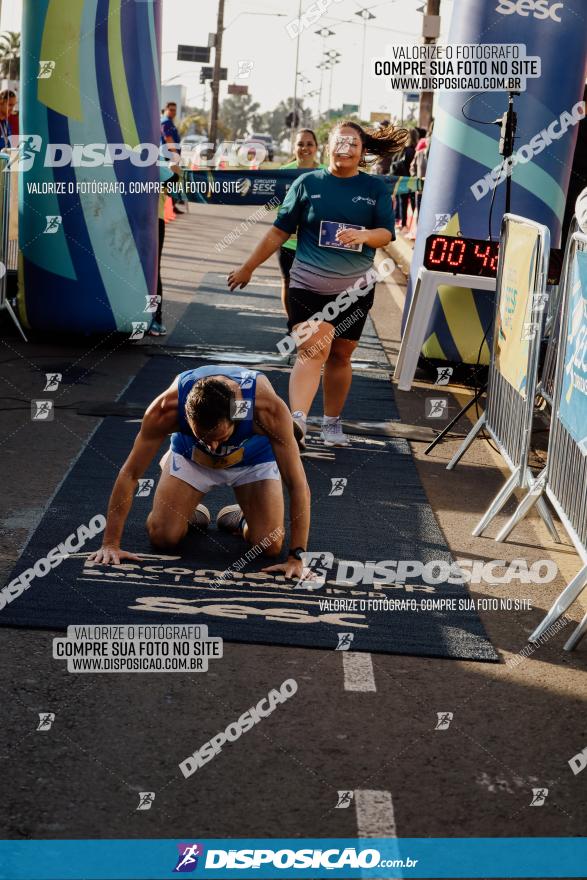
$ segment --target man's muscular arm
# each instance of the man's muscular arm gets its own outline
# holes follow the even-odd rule
[[[121,541],[124,528],[132,503],[138,482],[155,456],[165,438],[177,427],[177,386],[175,382],[171,387],[164,392],[152,402],[146,411],[130,454],[121,469],[115,482],[109,502],[106,525],[101,549],[91,556],[90,560],[100,563],[110,563],[119,564],[122,559],[140,559],[137,555],[121,550]]]
[[[260,375],[257,380],[257,389],[255,405],[255,421],[258,430],[266,435],[271,443],[282,478],[288,490],[290,498],[290,548],[302,547],[306,550],[309,535],[311,495],[293,431],[292,416],[286,404],[275,392],[267,378]],[[289,558],[287,563],[270,567],[284,569],[287,577],[301,577],[303,569],[303,562]]]

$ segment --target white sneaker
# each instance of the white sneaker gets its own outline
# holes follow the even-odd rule
[[[324,418],[321,433],[321,438],[324,442],[325,446],[346,446],[350,445],[350,441],[343,431],[342,426],[342,418],[338,417],[334,419],[328,419]]]
[[[211,515],[207,507],[203,504],[199,504],[194,511],[190,520],[190,525],[203,530],[207,529],[211,521]]]
[[[220,510],[217,516],[216,522],[219,529],[234,534],[241,534],[245,526],[242,508],[237,504],[226,506]]]
[[[305,441],[307,429],[306,415],[301,411],[295,411],[292,415],[294,426],[294,435],[299,447],[300,451],[306,450],[306,443]]]

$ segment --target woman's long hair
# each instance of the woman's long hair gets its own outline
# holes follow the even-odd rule
[[[410,135],[408,129],[396,128],[391,123],[378,129],[365,129],[355,121],[351,119],[338,121],[330,134],[344,127],[350,127],[358,133],[365,153],[378,157],[391,156],[402,152],[409,141]],[[368,163],[363,156],[359,164],[366,167]]]

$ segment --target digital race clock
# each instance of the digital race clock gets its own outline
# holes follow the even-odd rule
[[[433,234],[427,238],[425,248],[423,263],[424,268],[434,271],[483,277],[496,277],[498,256],[499,242],[459,237],[453,237],[440,234]]]

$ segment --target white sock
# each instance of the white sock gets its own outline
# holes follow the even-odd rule
[[[324,415],[323,418],[323,424],[327,425],[336,422],[341,417],[331,417]]]
[[[307,418],[306,414],[302,411],[296,411],[292,413],[292,417],[295,418],[300,418],[304,420],[306,422]]]

